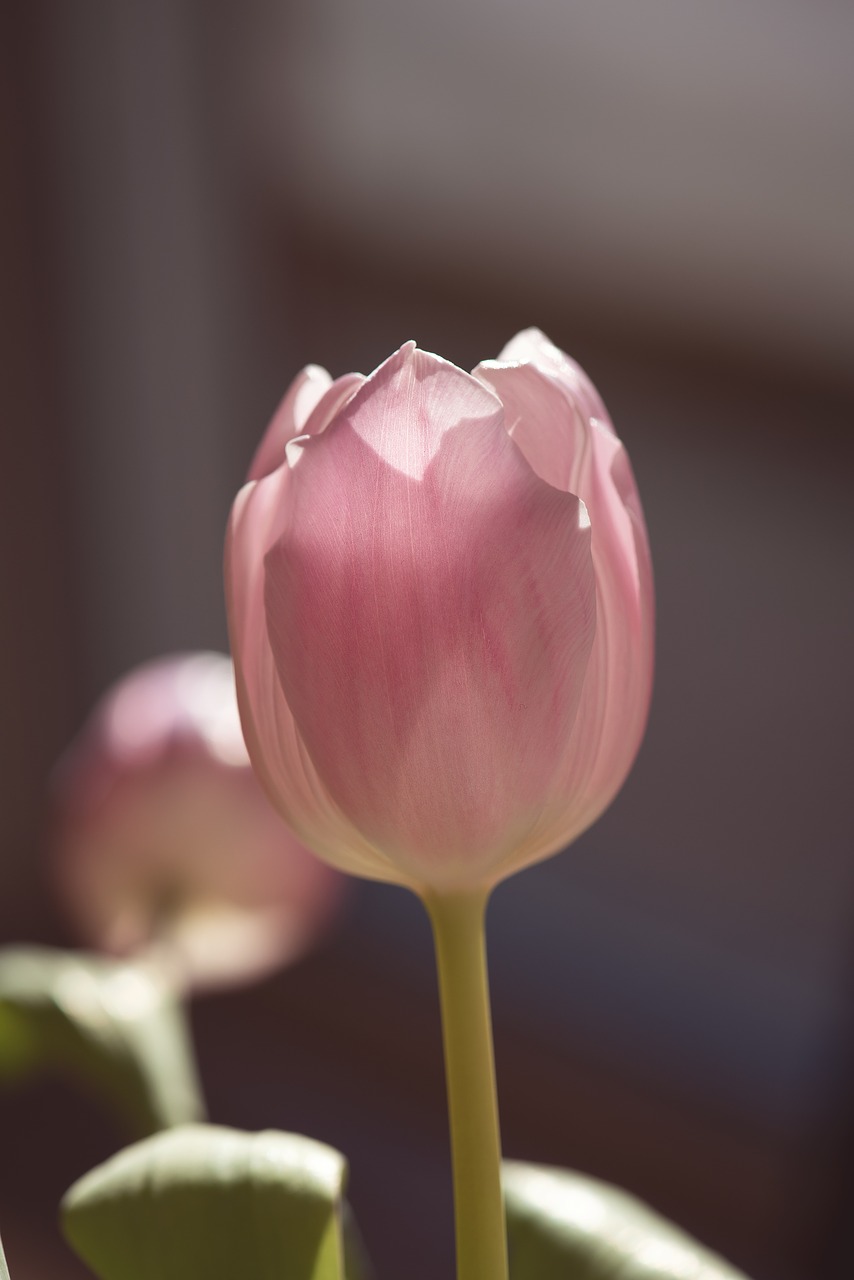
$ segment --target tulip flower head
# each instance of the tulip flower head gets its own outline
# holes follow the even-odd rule
[[[652,676],[653,593],[647,534],[629,462],[596,391],[578,366],[533,329],[517,336],[498,357],[468,373],[408,342],[368,377],[352,374],[336,380],[312,365],[296,379],[267,430],[232,512],[226,546],[226,592],[241,715],[250,757],[272,800],[308,846],[334,865],[359,875],[406,884],[420,893],[464,891],[485,886],[560,849],[586,829],[611,802],[634,760],[647,718]]]
[[[151,662],[128,675],[106,694],[60,765],[55,779],[52,869],[62,897],[83,941],[115,955],[134,955],[152,948],[168,962],[180,981],[195,986],[221,985],[256,976],[299,955],[327,921],[339,897],[339,878],[301,846],[272,808],[253,774],[242,736],[230,659],[216,653],[196,653]]]

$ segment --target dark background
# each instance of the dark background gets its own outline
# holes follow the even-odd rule
[[[175,648],[225,647],[219,556],[227,512],[264,425],[288,382],[306,361],[368,372],[407,337],[469,368],[533,322],[582,362],[601,390],[634,461],[652,537],[659,607],[658,674],[649,732],[633,774],[611,811],[570,851],[499,889],[489,923],[504,1148],[512,1156],[575,1166],[628,1186],[762,1280],[838,1280],[854,1268],[854,859],[852,847],[852,443],[854,8],[831,0],[682,5],[674,0],[466,0],[418,6],[396,0],[164,0],[0,5],[0,313],[2,361],[0,460],[0,938],[68,942],[42,870],[44,787],[50,767],[101,690],[136,662]],[[335,937],[295,969],[250,990],[196,1001],[194,1019],[213,1118],[239,1126],[292,1128],[332,1142],[352,1159],[351,1194],[381,1276],[428,1280],[452,1274],[451,1200],[437,1008],[428,928],[418,903],[400,890],[360,885]],[[93,1106],[53,1084],[0,1096],[0,1222],[14,1278],[80,1276],[54,1232],[54,1204],[66,1185],[121,1142]]]

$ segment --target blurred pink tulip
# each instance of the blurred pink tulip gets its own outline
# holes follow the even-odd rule
[[[296,957],[322,929],[338,902],[341,880],[299,844],[267,800],[252,771],[241,732],[230,659],[212,652],[161,659],[138,668],[107,692],[57,770],[54,792],[53,871],[67,908],[85,943],[121,956],[148,951],[170,966],[178,982],[195,987],[223,985],[254,977]]]
[[[268,430],[232,512],[226,547],[226,591],[241,714],[250,757],[274,802],[308,845],[334,865],[357,874],[439,892],[485,887],[565,846],[601,814],[625,779],[642,737],[650,701],[653,654],[653,589],[646,529],[629,462],[595,389],[578,366],[533,329],[469,374],[409,342],[367,378],[353,374],[335,381],[313,365],[296,378]]]

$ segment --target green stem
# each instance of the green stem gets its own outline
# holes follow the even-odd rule
[[[500,1171],[501,1153],[485,949],[484,922],[487,893],[481,892],[425,896],[425,902],[433,927],[438,969],[451,1135],[457,1246],[457,1280],[507,1280],[507,1245]]]

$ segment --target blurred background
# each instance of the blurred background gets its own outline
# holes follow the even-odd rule
[[[840,0],[597,0],[432,0],[137,0],[68,4],[3,2],[0,50],[0,413],[0,756],[0,939],[68,942],[44,881],[44,794],[49,769],[100,691],[134,663],[173,649],[226,646],[219,559],[226,515],[259,436],[286,385],[306,361],[367,372],[408,337],[468,368],[532,323],[578,358],[599,386],[633,458],[651,531],[659,604],[658,674],[650,728],[636,768],[614,808],[569,852],[501,887],[490,911],[490,941],[499,1082],[507,1154],[579,1168],[631,1188],[760,1280],[836,1280],[854,1273],[854,856],[851,809],[854,619],[851,583],[854,284],[854,8]],[[211,1112],[223,1124],[302,1130],[342,1148],[352,1161],[351,1195],[380,1275],[429,1280],[452,1274],[451,1195],[436,994],[428,929],[418,903],[400,890],[361,885],[335,937],[296,968],[247,991],[197,1000],[193,1013]],[[120,1141],[96,1110],[56,1084],[0,1097],[0,1221],[14,1277],[80,1277],[52,1226],[58,1194]]]

